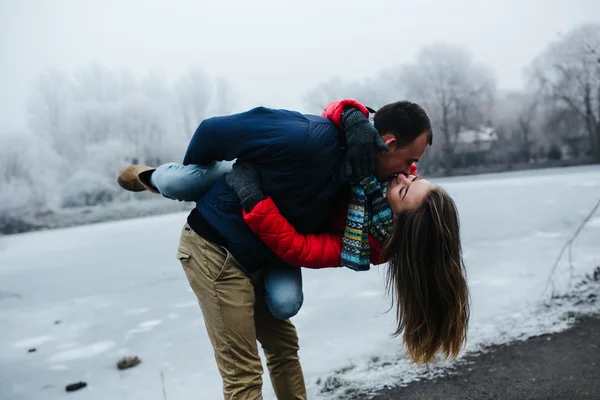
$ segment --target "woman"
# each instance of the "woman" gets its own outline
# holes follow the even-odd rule
[[[410,356],[415,362],[428,364],[439,350],[447,356],[456,357],[465,341],[469,317],[469,301],[460,238],[460,227],[456,205],[445,190],[416,175],[399,175],[387,184],[386,198],[393,215],[393,228],[383,243],[369,237],[372,264],[389,263],[386,280],[386,285],[396,306],[397,325],[394,335],[403,334],[403,338]],[[331,226],[333,233],[300,235],[279,212],[274,202],[267,197],[248,212],[244,211],[244,218],[249,227],[265,242],[274,253],[288,264],[312,268],[339,267],[344,245],[344,214],[336,215]],[[341,204],[340,210],[348,210],[347,204]]]
[[[340,199],[340,214],[332,220],[331,233],[300,235],[281,215],[273,201],[260,193],[260,178],[257,172],[243,175],[254,177],[246,180],[243,191],[233,186],[245,208],[244,218],[249,227],[283,260],[291,265],[315,268],[345,266],[358,270],[368,269],[370,263],[379,264],[389,260],[387,287],[397,305],[397,327],[395,335],[402,333],[410,356],[416,362],[429,363],[439,350],[447,356],[456,356],[465,340],[469,316],[468,293],[461,251],[458,216],[455,204],[444,190],[415,175],[400,175],[388,183],[382,184],[371,178],[349,188],[344,199]],[[142,167],[129,167],[128,173],[138,174],[143,189],[148,189],[174,199],[190,201],[197,200],[211,183],[231,169],[231,164],[219,163],[208,168],[191,165],[166,164],[156,170]],[[252,167],[238,161],[233,167],[233,175],[237,170],[255,171]],[[248,186],[255,201],[248,205]]]

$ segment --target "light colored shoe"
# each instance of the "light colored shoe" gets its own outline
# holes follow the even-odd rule
[[[151,185],[150,180],[151,174],[157,169],[152,167],[141,165],[129,165],[120,171],[118,175],[117,182],[123,189],[134,192],[139,192],[147,190],[154,193],[160,194],[158,190]]]

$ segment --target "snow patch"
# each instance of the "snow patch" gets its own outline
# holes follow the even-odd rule
[[[75,342],[71,342],[67,343],[63,343],[56,346],[56,350],[64,350],[78,346],[79,344]]]
[[[150,309],[145,307],[141,308],[139,308],[129,309],[124,312],[124,314],[129,315],[138,315],[143,314],[149,311],[150,311]]]
[[[19,341],[14,344],[14,347],[19,349],[24,348],[29,348],[39,346],[52,340],[54,340],[54,337],[50,336],[41,336],[37,337],[34,337],[23,339]]]
[[[61,364],[54,364],[52,365],[51,365],[47,368],[51,371],[65,371],[70,369],[67,365]]]
[[[600,228],[600,217],[598,217],[590,219],[587,225],[588,227],[599,228]]]
[[[534,235],[535,237],[548,239],[559,238],[563,236],[564,235],[560,232],[550,232],[538,231],[534,233]]]
[[[176,308],[187,308],[194,307],[198,306],[198,302],[194,301],[189,301],[191,302],[179,303],[173,306]]]
[[[77,348],[75,348],[61,352],[55,354],[46,360],[47,363],[57,363],[76,360],[83,359],[92,358],[106,352],[115,346],[115,343],[111,341],[102,341],[104,342],[99,342]]]
[[[159,325],[163,323],[163,320],[149,320],[143,322],[138,325],[140,328],[145,329],[151,330],[154,327]]]
[[[125,340],[129,339],[133,336],[140,333],[146,333],[152,331],[153,328],[163,323],[163,320],[150,320],[139,323],[137,327],[134,328],[127,331],[125,335]]]

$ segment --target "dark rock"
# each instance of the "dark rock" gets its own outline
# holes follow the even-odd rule
[[[131,368],[139,364],[142,361],[136,356],[134,357],[124,357],[118,361],[117,366],[118,369],[121,370]]]
[[[79,383],[75,383],[67,385],[65,389],[68,392],[76,391],[83,388],[87,386],[87,383],[85,382],[77,382]]]
[[[36,348],[32,348],[27,351],[30,353],[32,353],[37,351],[37,349]]]

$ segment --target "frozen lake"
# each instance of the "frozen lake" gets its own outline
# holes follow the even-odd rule
[[[89,400],[124,399],[163,399],[160,375],[162,371],[168,399],[219,399],[221,384],[197,302],[175,257],[180,230],[186,213],[17,235],[0,238],[0,400],[75,398]],[[460,209],[464,249],[472,302],[468,349],[564,328],[564,312],[586,307],[567,302],[545,311],[539,307],[552,264],[566,239],[571,235],[600,197],[600,167],[595,166],[436,180],[452,194]],[[293,321],[299,331],[302,363],[311,398],[318,397],[324,381],[338,369],[347,367],[348,372],[336,375],[341,383],[348,381],[362,389],[413,378],[424,371],[403,361],[399,339],[390,338],[394,317],[384,292],[384,266],[364,272],[336,269],[316,271],[304,270],[305,304]],[[573,272],[563,261],[554,278],[558,293],[568,292],[571,274],[576,281],[600,263],[600,210],[587,224],[573,247]],[[119,372],[114,365],[121,355],[138,355],[144,361],[137,368]],[[64,390],[65,384],[86,380],[88,387],[69,396]],[[274,398],[269,381],[265,374],[265,398]],[[353,388],[345,385],[339,391]]]

